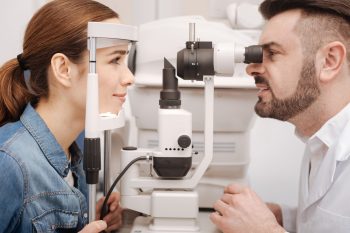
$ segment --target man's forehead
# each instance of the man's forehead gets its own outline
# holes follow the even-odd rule
[[[283,46],[290,41],[298,38],[296,33],[295,28],[301,16],[301,10],[291,10],[279,14],[275,16],[268,20],[262,32],[259,43],[263,45],[268,44],[275,43]]]

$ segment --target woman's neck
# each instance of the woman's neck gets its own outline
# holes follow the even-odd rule
[[[63,149],[67,156],[69,156],[69,148],[71,144],[75,141],[79,134],[83,131],[84,127],[84,112],[79,112],[75,109],[72,108],[69,104],[65,104],[64,101],[51,101],[47,99],[41,99],[37,105],[36,110],[41,117],[44,121],[49,129]]]

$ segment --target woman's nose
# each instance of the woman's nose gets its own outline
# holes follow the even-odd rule
[[[122,78],[122,85],[124,86],[128,86],[133,84],[134,82],[134,76],[127,66],[125,66],[125,67]]]

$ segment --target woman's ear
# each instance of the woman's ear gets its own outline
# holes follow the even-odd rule
[[[316,58],[316,64],[319,64],[319,68],[320,80],[321,83],[326,83],[331,81],[337,77],[337,76],[340,72],[343,66],[343,65],[346,61],[346,48],[343,43],[342,43],[338,41],[334,41],[334,42],[329,43],[321,48],[318,52]]]
[[[72,76],[73,72],[72,71],[73,67],[72,66],[74,65],[69,59],[67,56],[61,53],[57,53],[52,56],[51,61],[51,67],[52,71],[55,81],[65,87],[71,87],[72,83]]]

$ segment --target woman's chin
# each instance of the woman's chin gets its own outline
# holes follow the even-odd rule
[[[123,104],[124,103],[116,103],[112,106],[111,105],[107,106],[101,106],[100,111],[100,113],[107,113],[118,114],[122,108]]]

